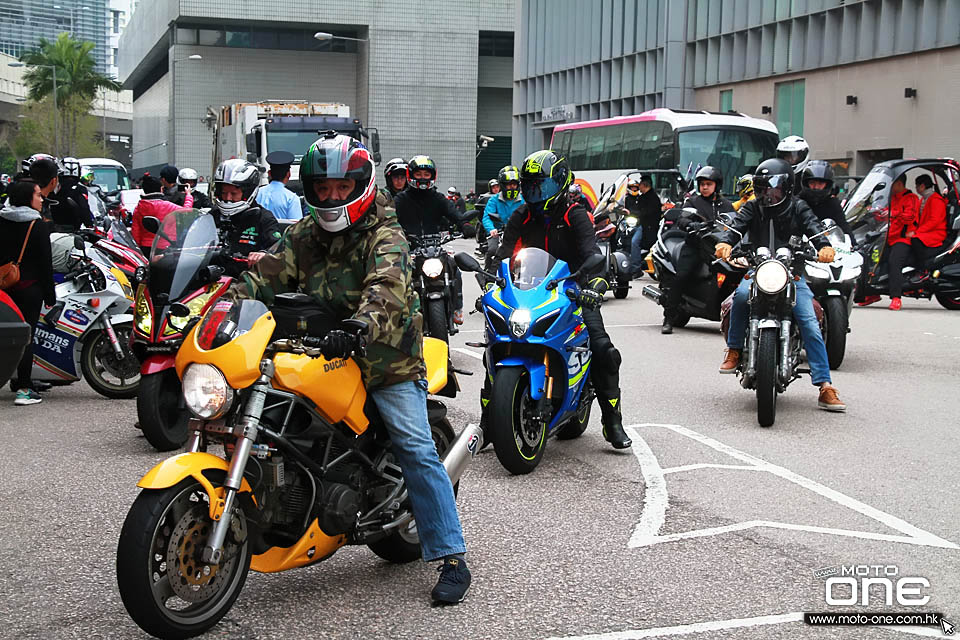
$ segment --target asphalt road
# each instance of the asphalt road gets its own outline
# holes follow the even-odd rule
[[[208,636],[223,638],[634,638],[688,636],[696,638],[888,638],[940,634],[932,628],[811,627],[802,622],[801,613],[850,610],[826,605],[820,568],[861,565],[896,566],[897,577],[926,577],[927,606],[887,605],[875,590],[865,611],[937,611],[960,623],[960,476],[957,411],[960,316],[933,303],[907,301],[899,314],[878,306],[854,311],[847,358],[834,380],[849,410],[841,416],[817,411],[815,390],[801,379],[780,400],[776,425],[766,430],[756,425],[754,397],[730,377],[716,374],[723,347],[717,323],[696,322],[668,337],[659,334],[659,308],[641,297],[637,287],[625,301],[610,301],[603,307],[608,330],[623,354],[624,415],[635,436],[632,450],[616,452],[600,436],[598,410],[585,436],[570,442],[551,441],[541,466],[528,477],[509,477],[489,448],[478,457],[461,482],[459,505],[475,581],[466,601],[456,608],[432,608],[428,595],[437,575],[431,564],[388,565],[363,548],[347,548],[319,565],[277,575],[252,574],[232,611]],[[106,401],[82,383],[48,392],[41,406],[15,408],[8,390],[0,395],[0,445],[7,454],[0,468],[0,638],[144,638],[127,616],[117,592],[114,565],[118,532],[142,474],[165,455],[154,452],[134,428],[135,401]],[[479,351],[464,344],[481,338],[481,316],[469,315],[461,333],[452,338],[455,364],[477,375],[461,377],[462,395],[449,402],[455,427],[478,419]],[[479,289],[466,277],[468,308]]]

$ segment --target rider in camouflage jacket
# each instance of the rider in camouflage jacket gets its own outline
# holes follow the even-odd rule
[[[242,297],[256,297],[269,306],[276,294],[291,292],[311,294],[319,305],[340,319],[354,318],[365,320],[369,327],[366,356],[357,358],[368,390],[426,377],[422,352],[422,321],[418,298],[411,286],[412,267],[408,245],[394,212],[387,210],[385,197],[378,193],[375,204],[365,213],[365,219],[348,231],[335,234],[327,233],[308,215],[289,229],[275,253],[264,256],[252,270],[243,274],[241,283],[234,286]]]

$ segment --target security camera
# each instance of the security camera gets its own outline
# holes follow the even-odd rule
[[[479,135],[478,137],[481,142],[487,143],[491,143],[495,141],[495,138],[483,135]]]

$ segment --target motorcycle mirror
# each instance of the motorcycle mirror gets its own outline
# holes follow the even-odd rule
[[[145,216],[142,220],[142,226],[149,232],[155,234],[159,231],[160,227],[160,221],[156,218],[152,216]]]
[[[454,258],[457,265],[462,271],[473,272],[477,272],[481,271],[481,266],[477,260],[465,252],[460,252],[455,254]]]
[[[886,188],[886,186],[887,186],[885,182],[879,182],[873,189],[874,193],[882,190]]]
[[[170,306],[169,315],[177,317],[186,317],[190,315],[190,311],[188,307],[184,304],[180,303],[175,303]]]
[[[218,265],[208,265],[205,269],[204,275],[208,283],[209,282],[214,282],[218,281],[222,277],[225,272],[224,268]]]

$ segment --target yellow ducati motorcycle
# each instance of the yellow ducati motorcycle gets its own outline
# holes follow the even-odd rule
[[[122,601],[133,620],[145,631],[160,638],[190,638],[209,630],[227,613],[243,587],[248,571],[277,572],[318,563],[348,544],[366,545],[377,555],[391,562],[409,562],[421,557],[418,535],[402,474],[392,455],[390,440],[362,383],[360,369],[352,359],[328,360],[321,355],[322,335],[277,337],[275,311],[255,300],[219,300],[187,335],[176,359],[176,370],[182,381],[185,404],[196,417],[191,420],[187,451],[156,465],[137,484],[143,489],[131,507],[121,531],[117,555],[117,579]],[[454,486],[483,441],[479,427],[470,425],[457,437],[446,417],[446,406],[433,397],[428,399],[428,416],[437,451]],[[448,374],[447,344],[427,337],[423,343],[431,394],[453,395],[458,385],[452,372]],[[363,322],[349,320],[330,326],[362,336],[367,329]],[[210,445],[222,445],[223,457],[206,452]]]

